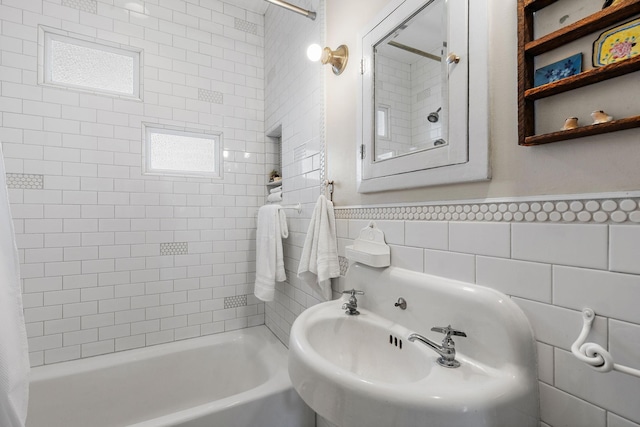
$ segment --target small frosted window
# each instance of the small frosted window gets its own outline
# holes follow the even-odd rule
[[[216,177],[220,177],[220,135],[213,135],[146,127],[145,162],[147,173],[156,174],[183,175],[204,175]]]
[[[390,125],[389,124],[390,120],[389,115],[389,107],[387,106],[379,105],[376,112],[376,128],[377,136],[384,139],[389,139],[389,129]]]
[[[139,97],[139,52],[126,50],[50,33],[45,33],[45,83],[131,97]]]

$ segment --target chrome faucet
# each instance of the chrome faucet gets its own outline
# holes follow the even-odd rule
[[[440,355],[436,362],[443,367],[452,368],[456,368],[460,366],[460,363],[455,358],[456,353],[455,348],[455,344],[451,336],[457,336],[464,337],[468,336],[464,332],[454,329],[450,325],[446,327],[435,327],[431,328],[431,331],[438,332],[445,334],[441,345],[439,345],[425,337],[416,333],[412,333],[407,339],[412,342],[417,340],[430,348]]]
[[[346,294],[350,295],[349,301],[343,304],[342,309],[346,309],[345,313],[349,315],[358,315],[361,313],[357,309],[357,300],[356,295],[364,295],[364,291],[352,289],[350,290],[346,290],[341,293]]]

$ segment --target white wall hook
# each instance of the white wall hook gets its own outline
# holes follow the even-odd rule
[[[600,372],[607,372],[614,370],[638,377],[640,377],[640,370],[613,363],[613,358],[608,351],[598,344],[594,343],[584,343],[591,329],[595,317],[595,313],[591,308],[586,308],[582,310],[583,322],[583,327],[578,337],[571,347],[572,354],[581,361],[589,365],[594,369]]]

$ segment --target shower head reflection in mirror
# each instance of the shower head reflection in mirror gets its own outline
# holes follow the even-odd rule
[[[435,112],[431,112],[428,116],[427,118],[429,122],[433,123],[437,123],[439,120],[439,112],[441,111],[442,107],[439,107]]]

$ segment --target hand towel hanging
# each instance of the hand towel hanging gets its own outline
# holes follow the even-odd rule
[[[303,248],[298,271],[298,277],[304,280],[312,289],[316,291],[326,300],[330,300],[332,295],[330,278],[340,277],[340,269],[338,257],[335,218],[333,203],[322,194],[316,203]]]
[[[279,205],[265,205],[260,208],[258,212],[256,239],[256,276],[254,292],[257,297],[264,301],[273,301],[275,292],[275,282],[287,280],[284,268],[284,262],[282,242],[282,238],[288,238],[288,230],[286,220],[286,215]]]

